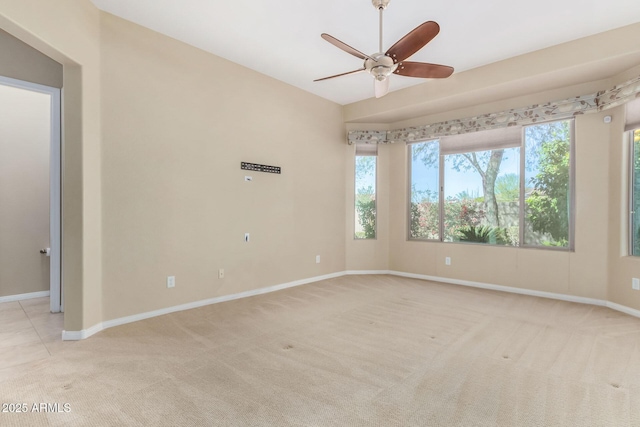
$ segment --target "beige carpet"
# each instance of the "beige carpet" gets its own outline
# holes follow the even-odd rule
[[[87,340],[56,346],[52,356],[0,382],[0,403],[27,403],[30,412],[34,403],[69,403],[70,413],[0,413],[0,426],[70,425],[87,426],[421,426],[640,426],[640,320],[605,308],[387,276],[350,276],[155,318],[107,330]]]

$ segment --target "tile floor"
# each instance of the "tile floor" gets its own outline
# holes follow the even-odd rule
[[[61,335],[63,328],[63,313],[52,314],[49,310],[49,298],[45,297],[12,302],[0,303],[0,380],[5,376],[20,369],[20,364],[25,366],[49,358],[61,344]]]

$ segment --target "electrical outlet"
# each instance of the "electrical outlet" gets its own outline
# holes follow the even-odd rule
[[[250,235],[249,233],[245,233],[245,241],[247,244],[250,240]]]
[[[451,265],[451,257],[445,257],[445,264],[447,265]]]
[[[252,176],[246,176],[245,175],[244,180],[248,182],[252,181]]]
[[[640,290],[640,279],[636,278],[632,278],[632,289],[636,290]]]
[[[174,288],[175,286],[175,276],[167,276],[167,288]]]
[[[320,255],[317,255],[316,258],[316,263],[319,264],[320,262]]]
[[[220,268],[222,269],[219,269],[218,273],[218,277],[219,279],[223,279],[224,277],[224,269]]]

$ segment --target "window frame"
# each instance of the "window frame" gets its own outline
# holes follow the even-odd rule
[[[634,209],[634,186],[636,174],[635,173],[635,132],[640,130],[640,128],[630,129],[626,132],[629,143],[628,154],[629,152],[629,158],[628,165],[629,171],[627,175],[628,179],[628,234],[628,256],[640,257],[640,253],[634,253],[635,242],[634,233],[635,217],[637,214]]]
[[[575,154],[576,150],[575,131],[575,117],[543,121],[521,126],[520,139],[520,167],[519,178],[520,182],[518,234],[519,241],[517,246],[482,243],[484,245],[495,247],[505,247],[529,249],[538,249],[571,252],[575,251],[575,234],[576,166]],[[543,125],[547,123],[565,122],[569,122],[569,215],[568,246],[562,247],[526,244],[524,239],[526,219],[525,210],[526,168],[526,145],[525,132],[527,127]],[[431,138],[407,143],[407,176],[406,231],[407,241],[426,242],[434,242],[452,244],[478,244],[473,242],[455,241],[449,242],[444,240],[444,194],[445,182],[444,157],[452,154],[442,154],[439,146],[438,174],[439,178],[439,188],[438,195],[439,211],[439,239],[417,238],[411,236],[411,209],[413,146],[417,144],[435,141],[440,141],[441,138]],[[630,143],[633,151],[633,136]],[[487,151],[480,148],[474,151]]]

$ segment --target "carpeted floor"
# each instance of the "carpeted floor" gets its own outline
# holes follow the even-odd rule
[[[0,413],[0,425],[129,426],[504,426],[640,426],[640,319],[599,307],[388,276],[347,276],[268,294],[176,313],[107,330],[83,341],[56,346],[52,356],[0,381],[0,403],[27,403],[28,413]],[[59,412],[31,412],[35,403],[59,404]]]

